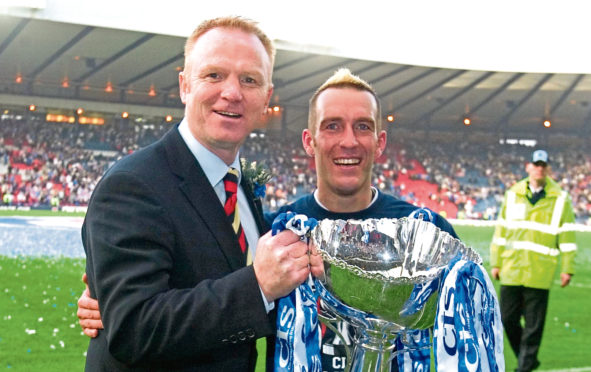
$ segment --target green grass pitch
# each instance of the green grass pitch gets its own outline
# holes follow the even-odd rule
[[[76,315],[76,301],[83,288],[80,278],[84,268],[84,259],[50,258],[43,259],[31,258],[11,258],[0,256],[0,348],[0,371],[81,371],[84,367],[88,338],[81,334]],[[588,367],[591,371],[591,353],[588,341],[591,337],[591,325],[588,314],[591,308],[591,233],[577,232],[578,244],[577,271],[570,286],[561,289],[556,279],[550,297],[550,304],[543,341],[539,356],[542,363],[539,370],[562,370]],[[489,227],[478,227],[456,226],[456,230],[463,241],[481,253],[488,269],[488,248],[493,230]],[[505,355],[507,371],[514,370],[516,363],[509,346],[505,342]],[[259,342],[259,362],[257,371],[264,371],[264,342]]]

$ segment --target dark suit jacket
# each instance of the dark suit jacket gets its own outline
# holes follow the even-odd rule
[[[117,162],[105,175],[94,190],[82,230],[82,237],[87,259],[87,271],[91,296],[98,298],[105,328],[88,346],[86,371],[166,370],[199,371],[253,371],[256,360],[255,339],[274,334],[274,320],[266,311],[252,265],[247,267],[234,232],[224,213],[222,205],[202,170],[175,127],[159,141]],[[260,232],[266,230],[259,205],[254,205],[252,191],[243,184]]]

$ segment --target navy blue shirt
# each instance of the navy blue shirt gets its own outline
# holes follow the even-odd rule
[[[367,208],[356,212],[340,213],[331,212],[320,206],[316,201],[313,194],[306,195],[291,203],[280,208],[277,212],[265,214],[265,218],[270,227],[275,217],[279,214],[290,211],[312,217],[318,220],[325,219],[359,219],[382,218],[398,218],[407,217],[413,212],[420,208],[387,194],[382,193],[378,191],[378,196],[376,201]],[[453,237],[458,238],[451,224],[440,215],[434,213],[435,221],[431,221],[442,230],[450,233]]]

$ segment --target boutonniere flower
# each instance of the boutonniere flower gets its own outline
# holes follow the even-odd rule
[[[264,198],[266,190],[266,184],[274,177],[270,172],[263,164],[255,162],[250,162],[243,158],[241,158],[242,176],[250,186],[254,193],[255,197]]]

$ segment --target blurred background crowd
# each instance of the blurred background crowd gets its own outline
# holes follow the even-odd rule
[[[38,117],[3,117],[0,121],[0,205],[57,208],[65,206],[83,206],[87,204],[94,188],[104,172],[117,159],[153,142],[170,129],[171,124],[142,124],[116,123],[112,125],[83,125],[63,123],[50,123]],[[384,192],[389,193],[416,205],[430,208],[449,218],[472,219],[495,219],[504,193],[505,189],[526,175],[524,167],[533,151],[532,147],[468,140],[451,134],[434,136],[417,133],[413,135],[389,133],[387,149],[374,168],[373,184]],[[243,146],[241,156],[253,161],[263,162],[275,176],[268,184],[264,204],[265,209],[274,210],[306,193],[313,191],[316,183],[313,160],[304,153],[298,134],[255,133]],[[553,178],[571,195],[578,223],[591,224],[591,155],[574,146],[562,144],[553,148],[543,147],[550,153]]]

